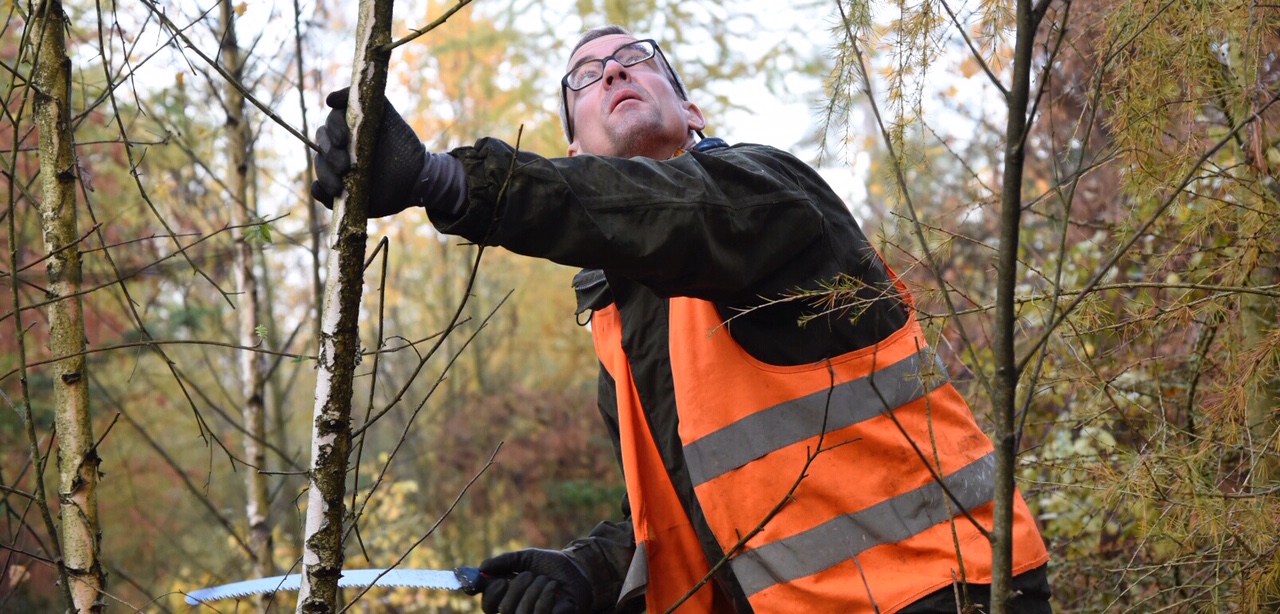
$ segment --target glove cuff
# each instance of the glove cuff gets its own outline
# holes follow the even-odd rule
[[[447,153],[433,153],[427,155],[421,171],[413,186],[410,201],[411,205],[424,207],[435,226],[447,226],[459,220],[464,215],[467,188],[465,170],[460,160]]]
[[[595,612],[607,612],[612,610],[617,603],[618,595],[615,589],[618,583],[606,580],[592,573],[592,569],[587,562],[579,560],[577,555],[579,551],[572,544],[560,552],[572,563],[574,568],[580,573],[586,590],[585,595],[589,596],[588,602],[583,605],[584,611]]]

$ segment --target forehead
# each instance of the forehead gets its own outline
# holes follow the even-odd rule
[[[596,59],[606,56],[628,43],[639,40],[630,35],[622,34],[611,34],[594,39],[586,43],[575,52],[568,62],[568,68],[572,68],[583,60]]]

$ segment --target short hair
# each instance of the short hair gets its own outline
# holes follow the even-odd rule
[[[570,52],[569,59],[583,46],[593,40],[610,35],[619,35],[634,36],[630,31],[616,24],[610,24],[585,31]],[[679,74],[669,62],[663,53],[659,52],[657,56],[667,71],[668,80],[677,94],[684,100],[689,101],[688,90]],[[561,96],[560,115],[562,130],[567,138],[569,138],[568,110],[565,105],[568,96]]]
[[[589,42],[598,38],[611,35],[624,35],[633,36],[631,32],[621,26],[613,24],[603,26],[591,29],[583,33],[578,41],[571,51],[570,58],[584,45]]]

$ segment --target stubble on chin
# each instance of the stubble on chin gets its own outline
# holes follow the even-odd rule
[[[649,109],[644,112],[633,113],[617,124],[611,126],[607,133],[610,146],[615,156],[622,157],[653,156],[653,150],[660,145],[663,125],[660,117]]]

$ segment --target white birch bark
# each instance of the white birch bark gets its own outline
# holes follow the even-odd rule
[[[353,67],[352,89],[346,117],[352,131],[351,146],[353,170],[345,179],[346,196],[336,199],[333,216],[335,222],[329,245],[331,249],[322,316],[312,439],[312,457],[303,553],[304,570],[297,609],[299,613],[331,613],[339,611],[337,582],[343,565],[344,499],[351,440],[350,410],[355,369],[360,359],[358,316],[362,292],[363,264],[367,239],[366,218],[369,176],[386,81],[388,53],[378,49],[390,42],[392,0],[360,0],[357,33],[357,46]]]
[[[80,294],[82,278],[76,211],[76,170],[71,123],[70,94],[71,66],[64,37],[67,24],[61,1],[38,2],[33,21],[38,58],[33,77],[34,106],[40,153],[41,200],[38,205],[45,251],[49,254],[46,266],[48,297],[54,299],[49,308],[49,349],[53,356],[69,356],[51,366],[54,391],[62,555],[75,612],[101,612],[106,605],[101,593],[106,581],[100,560],[101,535],[98,520],[97,491],[100,464],[91,422],[85,356],[86,343]]]

